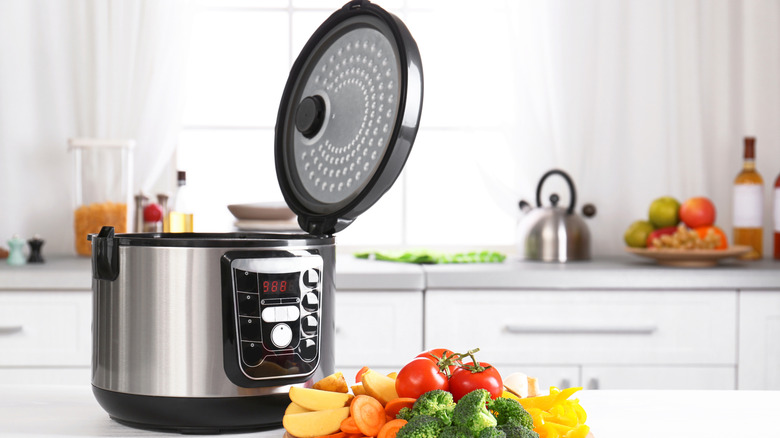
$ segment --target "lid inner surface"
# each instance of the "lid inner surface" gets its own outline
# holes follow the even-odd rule
[[[340,203],[361,191],[376,171],[388,147],[398,112],[400,85],[400,68],[395,47],[383,33],[372,27],[350,27],[348,31],[334,39],[325,49],[308,72],[308,78],[301,92],[299,101],[311,96],[319,96],[324,102],[325,112],[322,124],[317,133],[305,135],[297,129],[293,136],[293,153],[296,169],[303,187],[309,195],[323,203]]]

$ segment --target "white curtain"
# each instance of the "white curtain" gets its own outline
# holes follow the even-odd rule
[[[622,253],[622,233],[632,220],[646,218],[648,206],[654,198],[670,194],[682,201],[691,196],[709,196],[718,208],[717,223],[731,236],[731,185],[741,166],[743,136],[756,135],[758,168],[765,180],[765,253],[770,252],[770,188],[780,169],[780,2],[769,0],[735,2],[727,0],[661,0],[653,1],[591,0],[507,1],[505,19],[511,31],[510,50],[516,72],[513,91],[515,104],[510,143],[517,171],[510,185],[526,199],[533,198],[539,177],[550,168],[562,168],[572,176],[577,188],[578,206],[591,201],[599,211],[589,222],[596,255]],[[550,179],[550,186],[567,202],[566,188]]]
[[[186,0],[74,0],[53,2],[44,0],[2,0],[0,4],[0,248],[14,234],[27,239],[38,233],[45,241],[44,254],[73,254],[71,183],[71,163],[66,141],[70,137],[136,138],[134,190],[149,190],[161,174],[176,146],[181,99],[180,86],[187,49],[191,2]]]
[[[137,140],[134,155],[134,187],[149,193],[168,163],[176,148],[180,125],[183,88],[182,84],[192,16],[191,2],[184,0],[105,0],[83,0],[72,3],[70,22],[73,26],[73,89],[76,95],[75,102],[76,135],[84,137],[111,138],[131,138]]]

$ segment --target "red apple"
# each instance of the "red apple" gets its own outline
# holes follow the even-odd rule
[[[711,200],[705,197],[694,197],[687,200],[680,206],[679,215],[682,222],[686,224],[690,228],[694,228],[713,225],[715,223],[716,213],[715,207]]]
[[[674,234],[677,230],[677,226],[672,226],[670,227],[666,227],[655,230],[649,234],[646,243],[646,248],[654,248],[653,241],[658,238],[664,235],[670,235]]]

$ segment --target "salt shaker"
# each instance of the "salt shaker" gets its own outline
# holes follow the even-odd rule
[[[24,256],[23,251],[25,241],[16,235],[12,235],[14,236],[9,240],[7,242],[9,246],[9,255],[7,261],[8,264],[12,266],[20,266],[26,264],[26,260]]]

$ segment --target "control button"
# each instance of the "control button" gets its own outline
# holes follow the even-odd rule
[[[272,298],[274,299],[265,299],[261,300],[261,304],[266,305],[282,304],[283,303],[282,299],[276,298]]]
[[[256,366],[262,361],[263,357],[263,349],[261,343],[257,342],[242,342],[242,358],[244,363],[248,366]]]
[[[316,334],[318,323],[317,318],[313,315],[309,315],[302,319],[301,326],[304,333],[308,335],[312,335]]]
[[[257,294],[241,293],[237,293],[238,301],[239,315],[244,316],[260,316],[259,303],[259,297]]]
[[[286,322],[299,320],[300,314],[300,309],[296,306],[280,306],[276,307],[267,307],[262,310],[262,320],[269,323],[278,322]]]
[[[258,341],[261,340],[262,325],[259,318],[247,317],[240,317],[240,332],[242,340],[254,340]]]
[[[285,321],[296,321],[299,319],[300,315],[300,311],[299,307],[295,306],[285,306],[286,312],[286,317]]]
[[[262,320],[265,322],[272,323],[277,321],[276,318],[276,307],[267,307],[263,309],[262,314]]]
[[[235,269],[236,289],[237,291],[258,293],[258,278],[257,273],[242,270],[238,269]]]
[[[310,311],[316,311],[319,307],[319,301],[316,292],[310,292],[305,295],[303,299],[302,305],[305,310]]]
[[[286,324],[283,323],[275,325],[271,331],[271,340],[274,345],[279,348],[283,348],[287,347],[290,343],[292,339],[293,333],[291,328]]]
[[[309,269],[304,273],[303,280],[303,284],[310,288],[315,288],[319,281],[320,276],[319,274],[319,270],[315,269]]]
[[[317,355],[317,345],[313,339],[304,339],[300,344],[300,355],[303,360],[307,361],[311,361],[315,359]]]

